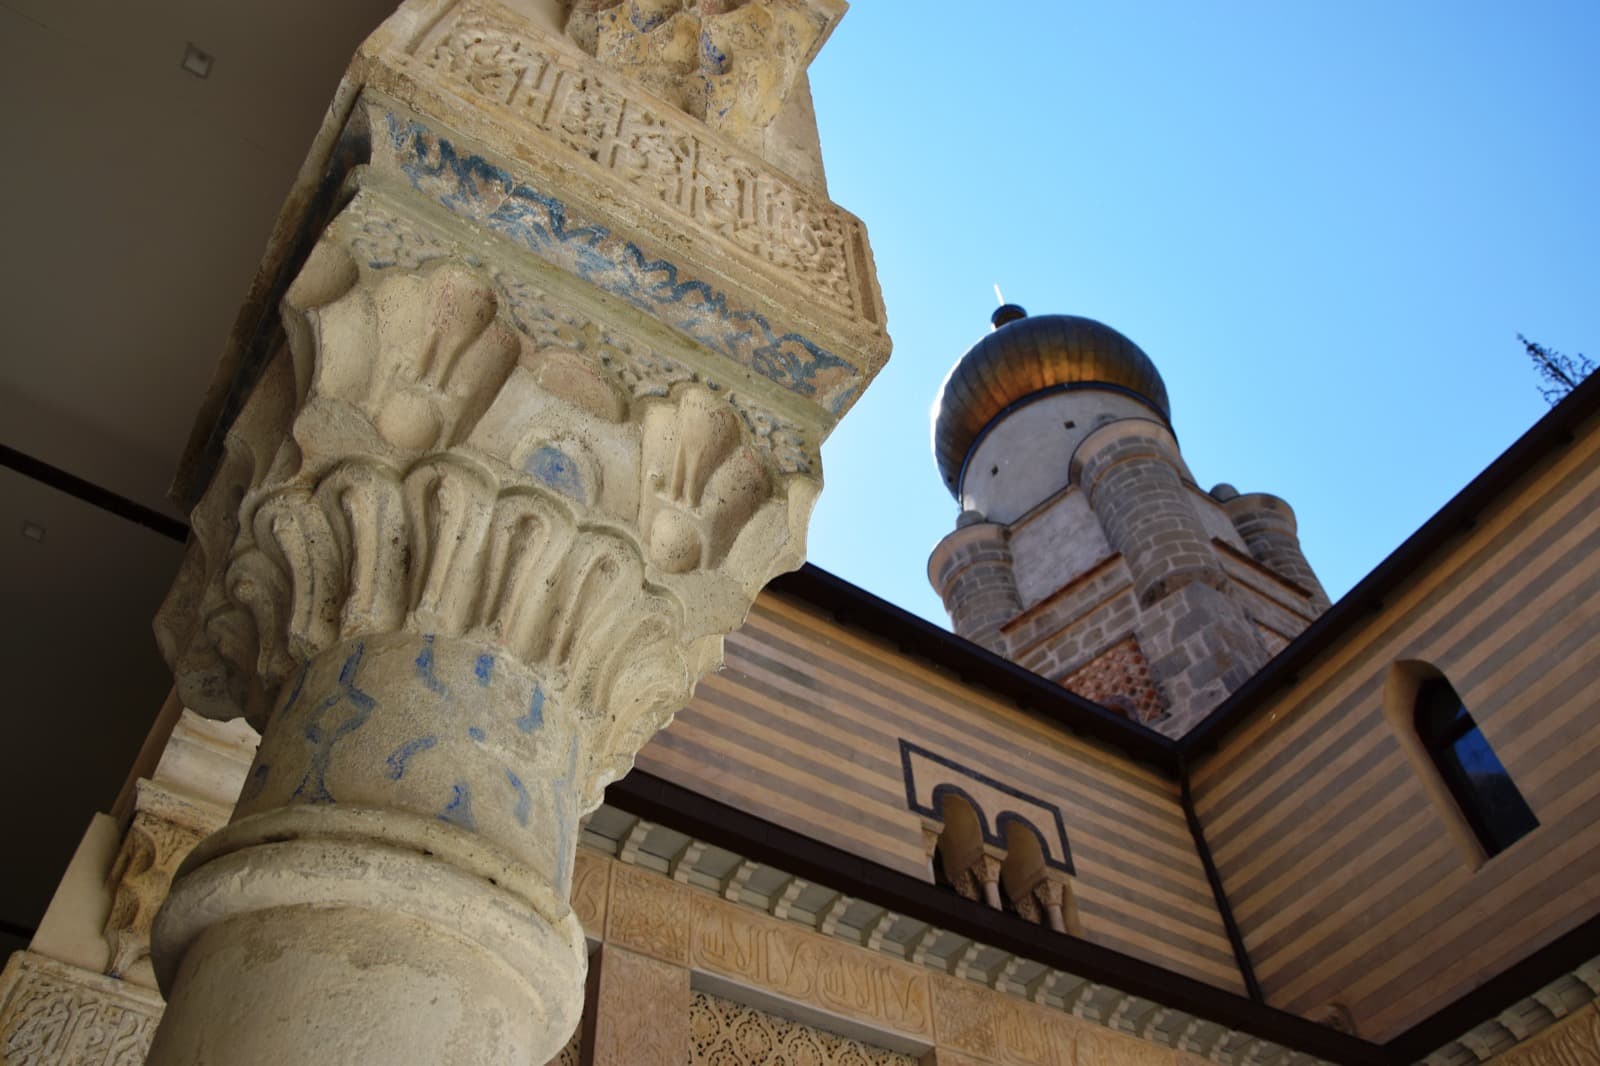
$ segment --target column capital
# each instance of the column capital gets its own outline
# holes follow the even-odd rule
[[[537,672],[549,698],[584,710],[584,805],[630,765],[635,749],[685,702],[697,678],[719,661],[721,635],[736,626],[769,578],[804,561],[805,523],[820,486],[812,434],[756,398],[546,292],[539,283],[453,254],[415,264],[372,268],[373,219],[386,218],[380,194],[363,191],[323,237],[283,302],[289,349],[271,363],[227,437],[225,458],[194,515],[195,542],[156,627],[188,707],[218,718],[246,715],[259,729],[286,685],[306,662],[343,641],[390,632],[466,637]]]

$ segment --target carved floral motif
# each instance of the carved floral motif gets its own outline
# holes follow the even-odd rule
[[[634,752],[683,702],[762,583],[803,558],[803,524],[817,485],[780,472],[727,399],[694,380],[677,383],[664,395],[632,398],[590,353],[540,345],[519,327],[492,281],[453,258],[410,270],[369,270],[350,257],[335,238],[323,241],[284,301],[291,354],[272,363],[232,430],[222,465],[194,517],[198,540],[157,626],[189,706],[217,718],[245,714],[259,724],[298,667],[342,640],[394,630],[464,637],[504,651],[549,680],[549,695],[580,709],[590,757],[581,792],[586,802],[630,764]]]
[[[790,1063],[811,1066],[915,1066],[918,1059],[805,1025],[726,999],[696,991],[691,1002],[689,1020],[690,1066],[741,1066],[758,1063]]]
[[[613,865],[611,895],[606,939],[621,946],[678,965],[687,965],[689,949],[689,925],[688,890],[671,881],[626,865]]]
[[[504,115],[508,125],[537,129],[682,217],[707,224],[713,233],[847,316],[875,323],[877,310],[861,297],[867,265],[861,224],[827,200],[767,167],[746,162],[713,139],[704,136],[689,117],[640,98],[613,79],[593,74],[560,50],[542,42],[514,16],[486,0],[471,0],[456,5],[418,40],[399,62],[465,99]],[[673,27],[684,27],[682,11],[640,34],[622,7],[597,14],[607,25],[603,60],[636,75],[652,64],[629,58],[623,40],[678,41]],[[751,94],[719,103],[708,113],[712,127],[756,129],[771,121],[765,105]],[[696,101],[680,94],[674,73],[665,79],[643,78],[646,87],[692,114],[709,99],[702,88]],[[686,41],[688,62],[697,64],[706,53],[698,35]],[[736,85],[739,75],[718,75],[717,97]],[[747,21],[769,4],[761,3],[734,19]]]

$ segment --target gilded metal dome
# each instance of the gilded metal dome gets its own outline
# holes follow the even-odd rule
[[[994,312],[996,328],[963,356],[946,378],[936,408],[933,443],[939,471],[952,494],[957,494],[965,458],[991,424],[1012,406],[1039,393],[1087,385],[1106,386],[1134,394],[1170,422],[1170,409],[1165,386],[1152,361],[1137,345],[1112,328],[1088,318],[1066,315],[1029,316],[1016,305],[1007,305]]]

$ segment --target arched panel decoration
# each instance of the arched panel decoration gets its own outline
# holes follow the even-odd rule
[[[1403,660],[1392,663],[1384,687],[1384,713],[1401,748],[1469,868],[1474,870],[1538,826],[1537,819],[1454,686],[1436,666],[1422,660]]]
[[[1033,831],[1045,866],[1068,875],[1075,873],[1064,820],[1057,805],[1022,791],[951,759],[903,739],[899,740],[908,808],[930,821],[947,824],[943,805],[946,795],[958,796],[967,802],[976,815],[983,843],[997,850],[1007,848],[1003,822],[1007,815],[1025,822]],[[995,821],[990,821],[985,811],[999,812]]]
[[[1413,704],[1413,726],[1435,769],[1488,857],[1493,857],[1539,826],[1536,817],[1452,685],[1440,674],[1421,679]]]

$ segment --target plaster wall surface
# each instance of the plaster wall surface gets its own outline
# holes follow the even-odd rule
[[[975,510],[995,522],[1010,524],[1068,484],[1072,451],[1099,425],[1121,418],[1157,418],[1148,405],[1121,393],[1091,387],[1049,394],[1027,403],[996,421],[971,452],[961,487],[962,510]]]

